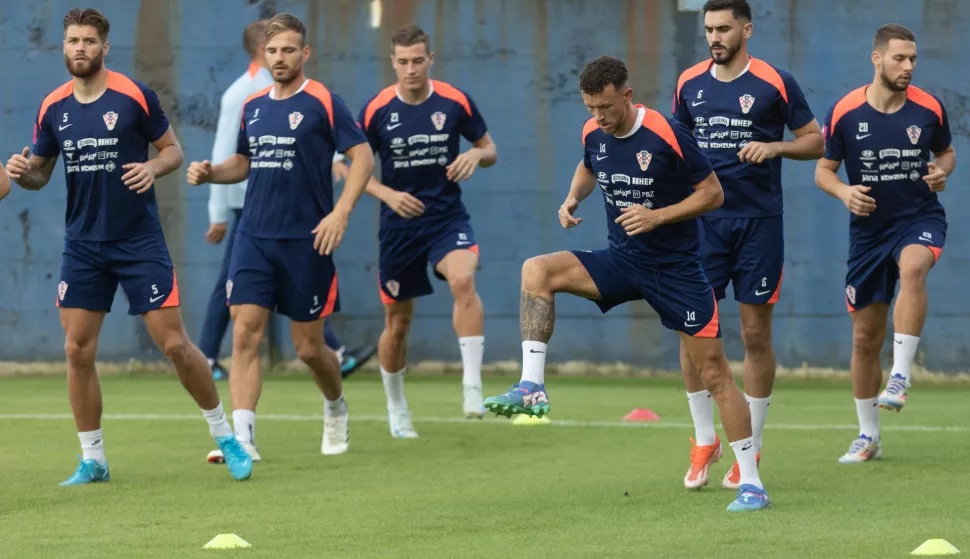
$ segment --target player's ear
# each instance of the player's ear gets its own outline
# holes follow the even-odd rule
[[[875,67],[878,68],[881,66],[881,55],[878,50],[874,50],[872,51],[871,60],[872,62]]]
[[[105,41],[103,44],[103,49],[102,56],[107,55],[110,50],[111,45],[110,41]]]
[[[625,102],[628,103],[632,102],[632,99],[634,91],[632,87],[626,87],[624,90],[623,95]]]
[[[428,56],[428,63],[429,67],[433,66],[434,62],[434,52],[430,52]]]
[[[753,30],[753,26],[751,22],[749,22],[744,24],[742,33],[744,38],[746,39],[750,39]]]

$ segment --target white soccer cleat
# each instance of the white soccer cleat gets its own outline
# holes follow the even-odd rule
[[[880,458],[881,454],[881,449],[880,442],[864,435],[859,435],[859,437],[852,442],[846,454],[839,458],[839,462],[844,464],[861,463]]]
[[[388,414],[390,431],[393,437],[398,438],[406,438],[411,439],[419,437],[412,424],[411,419],[411,415],[406,408],[401,410],[389,410]]]
[[[484,402],[481,385],[463,385],[463,409],[465,417],[471,419],[482,419],[485,414]]]
[[[261,457],[256,446],[251,443],[240,441],[240,443],[249,455],[254,463],[261,461]],[[207,458],[207,462],[215,464],[220,464],[224,463],[224,456],[222,451],[217,449],[208,453]]]
[[[902,375],[894,374],[889,380],[886,387],[878,397],[878,404],[880,408],[899,412],[906,403],[907,397],[907,392],[910,385]]]
[[[321,453],[324,455],[338,455],[347,452],[349,448],[349,412],[344,414],[325,417],[324,422],[324,429],[321,447]]]

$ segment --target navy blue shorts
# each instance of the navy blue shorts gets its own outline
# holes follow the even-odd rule
[[[427,272],[429,264],[433,270],[447,254],[455,250],[470,250],[479,255],[479,249],[469,222],[465,219],[456,219],[441,223],[422,227],[395,229],[382,229],[379,233],[380,250],[379,265],[379,286],[382,303],[387,304],[404,301],[433,293],[433,288]],[[434,271],[436,277],[445,280],[438,272]]]
[[[241,231],[236,231],[226,287],[228,305],[252,304],[277,312],[297,322],[310,322],[318,320],[340,310],[337,275],[332,256],[319,254],[313,247],[314,238],[298,239],[267,239],[254,237]]]
[[[725,298],[728,284],[733,283],[735,301],[748,304],[773,304],[778,302],[783,275],[784,255],[784,240],[783,217],[776,216],[761,218],[716,218],[700,217],[699,222],[699,236],[701,257],[704,269],[718,300]]]
[[[174,269],[162,231],[158,231],[127,239],[112,241],[86,241],[66,239],[64,248],[56,303],[58,307],[110,312],[119,282],[129,301],[129,315],[139,315],[161,308],[179,306],[179,293]]]
[[[717,302],[699,261],[690,261],[674,264],[665,264],[661,267],[647,266],[612,249],[595,251],[572,251],[586,269],[601,295],[601,300],[594,301],[604,314],[617,305],[636,300],[646,300],[659,315],[663,326],[671,330],[682,332],[694,337],[720,338]]]
[[[948,224],[943,216],[928,216],[907,223],[898,227],[877,241],[860,242],[850,241],[850,256],[848,262],[845,293],[848,311],[853,312],[873,303],[891,303],[894,296],[899,275],[898,260],[901,253],[907,245],[924,245],[933,253],[935,261],[939,259],[944,246]]]

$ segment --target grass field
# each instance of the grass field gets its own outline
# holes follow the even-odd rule
[[[682,487],[692,431],[682,386],[668,380],[550,379],[553,424],[515,427],[507,420],[466,421],[460,418],[460,381],[456,378],[410,378],[407,394],[421,440],[391,440],[385,422],[382,384],[375,375],[363,372],[345,385],[351,411],[352,451],[340,457],[320,456],[321,399],[308,377],[267,380],[257,424],[257,440],[263,459],[248,482],[233,482],[224,467],[206,464],[205,455],[213,446],[201,414],[173,377],[105,378],[105,437],[112,482],[68,489],[56,486],[74,470],[78,445],[62,378],[0,378],[0,448],[4,476],[0,511],[0,556],[5,557],[479,557],[837,558],[903,557],[928,538],[943,537],[965,552],[970,548],[966,441],[970,434],[965,387],[915,386],[903,414],[883,414],[884,459],[875,463],[845,466],[836,461],[855,434],[855,411],[846,383],[783,382],[775,389],[761,470],[775,506],[764,513],[737,515],[724,512],[734,494],[719,488],[720,478],[733,461],[729,450],[712,471],[712,486],[692,493]],[[201,550],[218,533],[236,533],[254,546],[250,550]],[[658,424],[624,425],[620,418],[634,407],[650,407],[663,418]],[[487,395],[505,390],[509,379],[487,379]]]

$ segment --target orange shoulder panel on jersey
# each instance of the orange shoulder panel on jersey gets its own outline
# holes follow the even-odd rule
[[[594,118],[589,118],[584,125],[582,136],[582,141],[584,147],[585,145],[586,137],[593,131],[598,128]]]
[[[50,105],[59,101],[67,97],[73,93],[74,84],[73,80],[71,80],[56,89],[45,97],[40,110],[37,124],[40,125]]]
[[[701,75],[705,72],[709,71],[711,64],[713,63],[711,59],[707,59],[707,60],[700,62],[689,68],[683,71],[678,80],[675,97],[679,100],[680,93],[683,86],[689,80]]]
[[[332,96],[330,91],[321,83],[311,79],[303,90],[320,101],[324,107],[328,115],[329,122],[332,128],[334,123]]]
[[[455,87],[447,83],[435,80],[431,80],[435,92],[444,97],[453,100],[461,105],[469,116],[472,116],[471,106],[467,96]]]
[[[118,92],[129,97],[137,102],[145,112],[146,114],[150,114],[147,102],[144,94],[138,86],[129,78],[117,72],[109,71],[108,74],[107,88]]]
[[[930,94],[912,85],[907,88],[907,99],[912,101],[930,110],[936,114],[941,125],[943,124],[943,112],[942,107],[938,100]]]
[[[365,131],[369,128],[369,124],[377,110],[381,109],[393,100],[396,96],[396,85],[392,85],[383,89],[367,106],[365,111],[363,127]]]
[[[868,86],[862,86],[850,92],[836,103],[833,109],[832,121],[829,125],[828,133],[830,138],[839,120],[848,112],[860,106],[866,102],[866,95],[865,91]]]
[[[652,109],[644,107],[645,111],[642,123],[643,126],[649,129],[659,136],[683,159],[685,159],[674,132],[667,119],[660,113]]]
[[[781,76],[777,70],[767,63],[751,56],[749,70],[752,74],[765,81],[777,89],[786,103],[788,102],[787,89]]]
[[[255,62],[251,62],[247,70],[247,72],[250,78],[255,78],[261,66]]]
[[[267,95],[273,88],[275,86],[271,85],[266,87],[247,97],[244,103],[244,106],[254,99]]]

